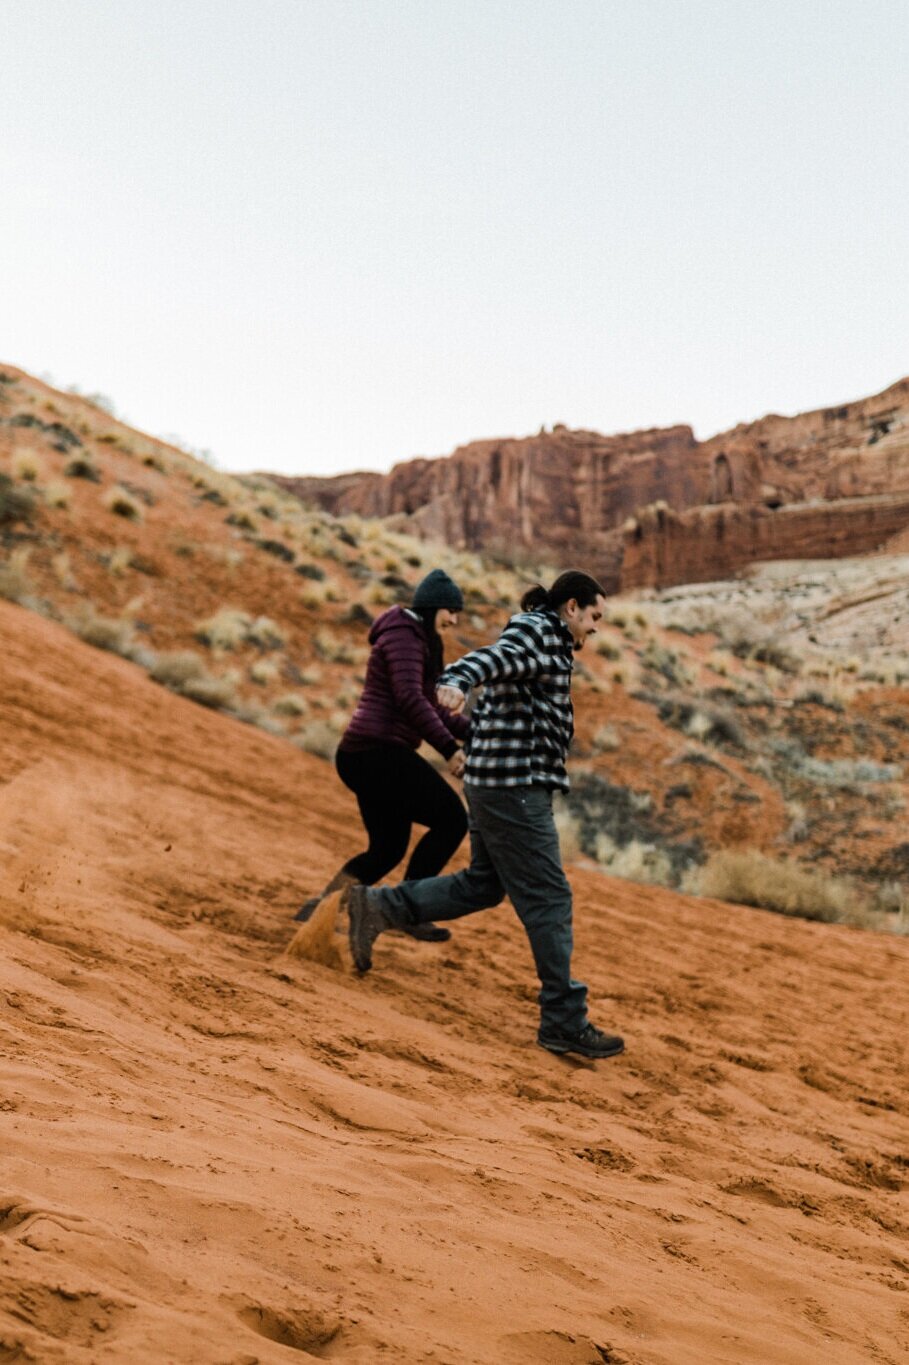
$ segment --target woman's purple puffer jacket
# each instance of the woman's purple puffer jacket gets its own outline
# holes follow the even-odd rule
[[[371,648],[363,693],[340,744],[341,749],[358,750],[389,743],[405,745],[415,749],[425,740],[447,759],[467,735],[470,722],[438,705],[435,699],[436,678],[431,667],[429,645],[420,622],[400,606],[394,606],[373,623],[368,637]]]

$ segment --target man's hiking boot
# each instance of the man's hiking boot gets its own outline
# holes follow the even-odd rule
[[[293,917],[294,922],[308,922],[320,904],[328,895],[353,883],[355,879],[343,870],[338,873],[318,895],[309,898],[300,908]]]
[[[451,932],[446,928],[438,926],[430,921],[411,925],[402,926],[402,932],[417,940],[427,942],[445,942],[451,938]]]
[[[372,965],[372,946],[379,934],[388,928],[403,928],[404,924],[398,923],[371,898],[369,887],[354,882],[342,894],[342,905],[347,910],[349,918],[349,941],[353,961],[357,971],[362,974],[368,972]]]
[[[608,1035],[589,1022],[579,1032],[571,1033],[549,1027],[540,1029],[538,1036],[538,1045],[551,1052],[559,1055],[574,1053],[584,1057],[595,1059],[607,1058],[621,1054],[624,1050],[624,1042],[621,1037]]]

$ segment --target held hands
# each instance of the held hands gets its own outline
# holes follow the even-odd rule
[[[464,773],[466,760],[463,750],[457,749],[447,761],[447,768],[450,774],[458,779],[462,778]]]
[[[461,713],[466,703],[466,695],[459,689],[452,686],[443,685],[436,688],[436,696],[439,704],[455,714]]]

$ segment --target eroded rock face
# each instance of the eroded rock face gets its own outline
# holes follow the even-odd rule
[[[414,532],[463,548],[533,552],[562,563],[583,561],[596,568],[610,587],[655,586],[725,577],[755,559],[834,556],[867,552],[909,525],[909,378],[870,399],[791,417],[769,416],[699,443],[687,425],[612,436],[560,427],[527,438],[478,441],[460,448],[447,458],[411,460],[398,465],[387,475],[347,475],[332,479],[279,479],[289,489],[337,514],[406,517]]]

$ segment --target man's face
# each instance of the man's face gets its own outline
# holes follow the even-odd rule
[[[564,606],[561,613],[573,637],[575,653],[581,651],[588,638],[596,633],[605,607],[605,598],[599,595],[593,604],[582,608],[575,599],[570,599]]]

